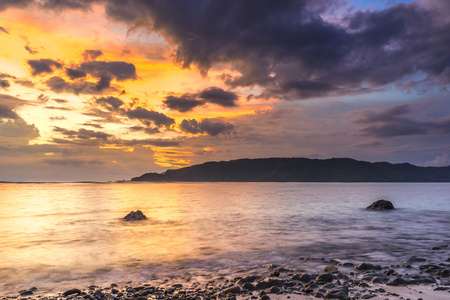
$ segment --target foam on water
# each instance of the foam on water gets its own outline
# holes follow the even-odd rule
[[[51,291],[94,284],[107,285],[113,282],[142,281],[189,273],[194,274],[213,275],[222,272],[234,272],[267,263],[299,263],[298,257],[322,257],[358,262],[367,262],[388,265],[402,263],[411,256],[427,252],[431,247],[450,243],[450,184],[388,183],[361,183],[349,184],[327,183],[119,183],[103,184],[87,183],[81,184],[59,183],[55,184],[0,184],[0,259],[0,288],[3,295],[34,286]],[[392,201],[397,209],[393,211],[378,212],[366,211],[364,207],[381,198]],[[129,223],[121,219],[132,210],[141,209],[149,219],[145,221]]]

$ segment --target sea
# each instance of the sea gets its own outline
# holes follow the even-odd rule
[[[105,286],[182,277],[211,278],[215,276],[235,276],[271,264],[300,266],[308,261],[334,259],[341,262],[364,262],[383,265],[403,264],[410,256],[429,256],[433,247],[450,246],[450,183],[164,183],[125,182],[121,183],[0,183],[0,296],[17,295],[18,291],[36,286],[42,293],[55,294],[71,288],[82,288],[90,285]],[[378,199],[390,200],[396,209],[392,211],[367,211],[366,207]],[[147,217],[147,221],[127,222],[122,218],[130,212],[140,209]]]

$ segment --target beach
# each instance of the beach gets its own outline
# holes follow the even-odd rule
[[[18,291],[16,295],[7,296],[1,299],[87,299],[95,300],[110,299],[242,299],[275,299],[279,300],[294,299],[424,299],[434,300],[450,299],[450,253],[448,245],[440,245],[428,249],[428,255],[422,256],[412,256],[407,261],[394,265],[385,266],[366,263],[358,264],[332,259],[300,257],[295,264],[282,266],[273,264],[257,266],[248,270],[242,269],[231,276],[219,270],[216,274],[200,275],[193,273],[145,282],[130,282],[123,284],[112,283],[108,286],[99,286],[75,287],[53,294],[47,294],[41,291],[39,287],[32,287],[27,290]],[[298,269],[299,261],[305,268]]]
[[[0,272],[0,299],[6,299],[186,299],[450,299],[449,287],[450,253],[448,184],[400,184],[234,183],[141,183],[85,184],[0,184],[4,207],[0,213],[1,263]],[[388,211],[367,211],[366,207],[380,198],[391,200],[396,209]],[[145,220],[128,222],[123,219],[129,212],[139,208],[147,216]]]

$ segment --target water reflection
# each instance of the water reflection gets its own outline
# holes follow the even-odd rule
[[[83,285],[109,283],[122,280],[142,280],[162,273],[166,275],[177,270],[216,270],[236,266],[295,260],[300,256],[326,256],[358,259],[391,260],[436,242],[448,243],[450,238],[446,229],[450,224],[448,217],[450,209],[450,184],[314,184],[288,183],[134,183],[108,184],[59,184],[0,184],[0,233],[2,265],[0,269],[0,280],[6,290],[37,285],[50,287],[75,281]],[[379,198],[391,199],[398,208],[395,212],[384,214],[371,213],[364,210],[367,205]],[[126,222],[121,219],[131,210],[141,209],[149,219],[142,222]]]

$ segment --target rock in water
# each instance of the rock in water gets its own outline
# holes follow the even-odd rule
[[[137,210],[136,212],[132,211],[126,216],[124,218],[125,221],[135,221],[144,220],[148,218],[141,212],[143,211]]]
[[[393,204],[389,201],[381,199],[381,200],[376,201],[366,208],[366,210],[383,210],[394,209],[394,208]]]

